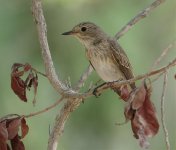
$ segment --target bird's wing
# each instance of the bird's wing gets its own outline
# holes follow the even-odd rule
[[[115,62],[116,60],[119,65],[120,69],[123,73],[127,80],[133,78],[134,76],[133,72],[132,71],[132,67],[126,54],[122,47],[115,41],[111,39],[110,38],[108,42],[110,43],[110,49],[112,53],[111,52],[113,59],[114,57]],[[133,88],[135,88],[135,83],[132,83],[131,86]]]

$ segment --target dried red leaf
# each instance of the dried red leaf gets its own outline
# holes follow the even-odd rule
[[[6,142],[0,140],[0,150],[8,150],[8,146],[7,148],[8,144],[7,146]]]
[[[22,139],[23,138],[26,136],[29,130],[29,128],[27,124],[26,125],[26,121],[23,117],[21,120],[21,134],[22,134],[20,138]]]
[[[15,63],[15,65],[14,63],[12,67],[11,78],[11,87],[14,92],[22,101],[27,102],[26,91],[27,88],[29,91],[32,86],[34,87],[34,95],[33,104],[35,104],[36,100],[37,89],[38,85],[38,80],[37,71],[34,70],[30,64],[26,63],[25,65],[17,63]],[[28,74],[25,80],[24,81],[21,77],[25,74],[23,73],[28,72]],[[22,71],[19,71],[19,68],[22,68]]]
[[[6,127],[6,121],[4,121],[0,123],[0,140],[6,141],[7,139],[8,141],[8,133]]]
[[[147,138],[151,137],[157,134],[157,133],[159,129],[159,124],[156,115],[155,109],[153,104],[150,99],[151,91],[151,86],[148,87],[146,82],[144,81],[142,86],[132,91],[131,90],[129,101],[128,99],[128,103],[125,108],[124,112],[126,119],[127,120],[131,120],[131,124],[135,139],[139,139],[139,143],[142,148],[148,148],[149,144],[147,140]]]
[[[128,103],[125,107],[124,113],[126,120],[126,121],[131,120],[134,116],[135,112],[136,111],[132,109],[131,104],[132,103]]]
[[[157,134],[157,133],[159,129],[159,124],[156,116],[156,112],[154,106],[151,101],[150,98],[150,94],[149,90],[145,91],[147,92],[145,97],[145,101],[144,101],[142,106],[137,110],[136,111],[136,112],[133,119],[131,120],[131,124],[134,135],[138,140],[139,138],[140,145],[141,147],[146,148],[148,146],[147,137],[152,137]]]
[[[8,139],[10,140],[13,139],[18,133],[19,129],[20,124],[21,126],[21,118],[14,118],[16,119],[12,119],[7,122]]]
[[[15,65],[14,63],[12,67],[11,78],[11,87],[14,92],[21,100],[26,102],[27,101],[26,92],[27,85],[28,81],[29,81],[34,77],[29,77],[31,76],[29,75],[34,73],[30,73],[27,77],[25,82],[22,78],[21,80],[21,76],[25,75],[24,74],[24,72],[26,72],[30,70],[32,69],[30,68],[32,68],[30,64],[26,63],[25,65],[17,63],[15,63]],[[21,67],[23,67],[23,70],[21,71],[19,71],[20,66]]]
[[[27,88],[29,91],[32,86],[33,78],[34,78],[34,74],[31,72],[27,77],[25,81],[25,82],[27,86]]]
[[[129,99],[130,95],[130,93],[127,85],[122,86],[120,88],[120,92],[121,90],[120,95],[121,99],[124,99],[122,100],[127,101]]]
[[[139,109],[143,104],[144,100],[145,100],[146,92],[144,85],[143,84],[140,88],[134,89],[135,90],[131,91],[131,93],[129,92],[125,92],[127,93],[126,96],[126,100],[128,100],[128,102],[126,106],[125,107],[124,113],[126,120],[132,120],[130,119],[134,118],[135,110]],[[127,86],[121,90],[123,94],[123,91],[129,91]],[[124,89],[126,90],[123,90]]]
[[[19,77],[24,75],[24,71],[17,71],[13,72],[12,76]]]
[[[10,118],[12,119],[7,118],[5,119],[1,119],[2,121],[0,123],[0,150],[10,150],[10,148],[8,144],[7,145],[7,140],[10,140],[11,144],[11,146],[12,150],[25,150],[24,144],[23,143],[20,139],[25,137],[28,132],[29,128],[25,121],[24,117],[17,117],[15,118]],[[21,127],[21,137],[18,135],[19,127]]]
[[[32,86],[33,79],[30,79],[27,86],[27,87],[30,92],[30,89]]]
[[[34,95],[33,104],[37,103],[36,102],[36,97],[38,84],[38,79],[36,74],[36,77],[33,78],[33,80],[32,84],[34,88]]]
[[[13,72],[19,70],[17,69],[24,66],[24,65],[20,63],[14,63],[12,67],[12,70]]]
[[[139,109],[143,104],[145,100],[146,94],[146,90],[143,84],[142,86],[135,90],[132,94],[133,95],[132,98],[132,108],[135,110]]]
[[[35,94],[37,92],[38,82],[38,76],[36,75],[33,79],[33,86],[35,90]]]
[[[144,102],[143,107],[141,107],[141,108],[138,112],[140,116],[144,118],[145,130],[145,135],[147,135],[147,137],[151,137],[155,135],[158,132],[159,128],[159,124],[157,119],[156,114],[155,108],[153,104],[150,100],[150,95],[148,94],[147,93],[146,98]]]
[[[0,123],[0,150],[7,150],[7,146],[6,142],[8,139],[8,133],[6,127],[6,121],[4,121]]]
[[[32,68],[30,64],[26,63],[24,66],[24,71],[26,72],[30,70],[32,69],[30,68]]]
[[[20,140],[17,134],[11,141],[11,144],[12,150],[25,150],[25,148],[23,142],[21,141]]]
[[[26,91],[26,85],[24,81],[20,78],[12,75],[11,78],[11,87],[14,92],[22,101],[27,102]]]

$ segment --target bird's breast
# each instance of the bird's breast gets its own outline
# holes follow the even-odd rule
[[[111,52],[99,50],[88,50],[87,52],[87,56],[89,60],[98,74],[105,82],[109,82],[116,81],[120,79],[124,79],[124,76],[122,72],[120,71],[118,63],[114,60],[113,59],[110,53]]]

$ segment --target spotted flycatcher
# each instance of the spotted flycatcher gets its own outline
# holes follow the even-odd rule
[[[111,82],[121,80],[127,80],[133,78],[133,74],[131,65],[130,64],[129,60],[126,54],[122,48],[117,42],[116,39],[110,37],[98,26],[93,23],[89,22],[83,22],[73,27],[73,30],[63,33],[63,35],[72,35],[75,37],[85,46],[86,50],[86,55],[90,63],[96,71],[101,78],[106,82]],[[128,85],[128,89],[130,89],[130,92],[134,87],[135,89],[135,84],[133,83],[130,85]],[[113,88],[119,95],[119,87],[118,89],[114,89],[114,86]]]

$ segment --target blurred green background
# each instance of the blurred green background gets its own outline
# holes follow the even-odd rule
[[[72,37],[61,36],[61,33],[67,31],[79,22],[86,21],[91,21],[99,25],[108,33],[113,36],[118,31],[132,18],[140,11],[154,1],[150,0],[147,1],[141,0],[55,0],[43,0],[44,12],[46,18],[48,31],[48,39],[54,63],[58,73],[64,81],[70,76],[73,86],[87,66],[88,62],[85,57],[84,47],[78,41]],[[27,114],[42,109],[56,101],[60,97],[45,78],[39,76],[39,85],[37,97],[37,104],[34,108],[32,105],[33,92],[27,94],[29,98],[28,103],[21,102],[18,98],[12,91],[10,87],[10,73],[12,64],[16,62],[24,63],[28,62],[34,67],[43,72],[44,72],[44,67],[37,35],[30,8],[32,2],[28,0],[0,0],[0,81],[0,117],[10,113]],[[118,99],[117,95],[109,90],[101,95],[98,99],[94,97],[90,98],[75,111],[71,115],[66,124],[63,136],[60,140],[58,149],[63,150],[139,150],[140,148],[137,141],[134,137],[129,123],[122,126],[116,126],[115,123],[124,121],[123,111],[124,103]],[[126,51],[130,59],[136,75],[147,72],[153,63],[160,54],[163,49],[176,38],[176,0],[168,0],[152,12],[149,16],[134,27],[118,41]],[[47,142],[49,135],[49,127],[53,127],[55,117],[61,106],[59,106],[52,110],[39,116],[27,119],[30,129],[29,133],[24,140],[25,145],[27,150],[45,150],[47,146]],[[174,79],[174,74],[176,70],[172,69],[169,75],[169,80],[166,97],[165,107],[166,123],[168,128],[170,141],[172,150],[176,148],[176,82]],[[152,99],[156,107],[160,119],[160,102],[163,80],[162,78],[153,84],[153,90]],[[162,128],[161,126],[159,132],[154,138],[150,139],[150,150],[165,150],[165,143]],[[160,66],[166,64],[176,56],[175,48],[172,48],[168,56],[165,57]],[[89,79],[86,84],[88,86],[91,80],[95,82],[99,79],[95,72],[89,77]]]

